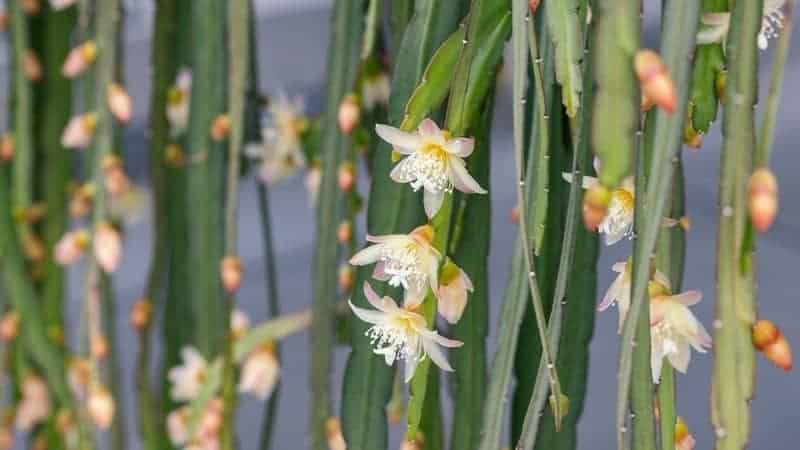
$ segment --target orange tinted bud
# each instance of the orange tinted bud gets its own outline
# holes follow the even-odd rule
[[[540,2],[540,0],[529,0],[528,3],[531,14],[535,14],[536,11],[539,6]]]
[[[361,113],[359,101],[357,96],[353,94],[348,94],[340,103],[338,111],[338,122],[341,133],[350,134],[354,128],[358,125],[360,118],[360,113]]]
[[[346,444],[342,435],[340,422],[338,418],[331,417],[326,420],[325,427],[329,450],[346,450]]]
[[[767,168],[761,167],[754,172],[750,178],[748,190],[749,197],[748,204],[751,220],[755,229],[760,232],[764,232],[768,230],[773,223],[778,210],[778,184],[776,179],[772,172]]]
[[[230,118],[228,114],[220,114],[213,120],[210,131],[210,134],[213,140],[217,141],[221,141],[227,138],[230,132],[231,122]]]
[[[690,230],[692,226],[691,220],[688,216],[684,216],[680,218],[678,222],[681,227],[684,231],[688,231]]]
[[[107,340],[104,336],[96,334],[97,335],[93,335],[90,341],[90,349],[94,357],[101,360],[106,358],[109,353],[109,345]]]
[[[122,160],[116,156],[109,156],[103,161],[104,183],[106,190],[113,196],[118,196],[127,192],[130,190],[130,182],[124,170]]]
[[[42,261],[46,255],[45,245],[40,238],[33,234],[29,233],[24,237],[22,242],[24,253],[29,260],[34,261]]]
[[[109,223],[104,222],[96,225],[93,245],[95,257],[101,268],[107,273],[113,273],[118,266],[121,258],[122,246],[121,238],[117,230]]]
[[[41,11],[41,7],[40,0],[22,0],[22,8],[25,13],[29,15],[37,15]]]
[[[130,325],[137,331],[141,331],[149,325],[152,314],[152,303],[149,299],[143,298],[135,302],[131,309],[130,318]]]
[[[118,84],[114,83],[108,86],[106,94],[107,103],[110,111],[117,120],[124,124],[128,123],[130,121],[132,114],[132,100],[125,88]]]
[[[27,78],[31,81],[36,82],[42,79],[43,71],[41,64],[37,55],[31,50],[26,50],[23,57],[23,70]]]
[[[640,50],[636,55],[634,61],[635,70],[641,86],[642,94],[664,110],[670,113],[674,112],[677,100],[677,92],[671,77],[660,56],[655,52],[651,50]]]
[[[520,220],[520,213],[519,206],[515,206],[511,209],[510,214],[510,218],[511,222],[515,224],[519,224]]]
[[[8,312],[0,318],[0,340],[7,342],[13,341],[18,336],[20,317],[19,319],[19,314],[14,311]]]
[[[74,78],[80,75],[93,63],[96,58],[97,52],[97,44],[93,41],[87,41],[71,50],[68,54],[66,59],[62,67],[62,74],[67,78]]]
[[[642,94],[641,99],[641,112],[646,113],[644,112],[649,112],[655,104],[654,103],[647,95]]]
[[[220,262],[220,275],[224,289],[230,294],[232,294],[237,291],[241,283],[242,275],[242,266],[239,258],[232,256],[227,256]]]
[[[12,135],[7,133],[0,136],[0,161],[4,162],[9,161],[13,158],[15,151],[14,143],[14,139]]]
[[[348,221],[344,221],[339,224],[337,231],[337,240],[342,244],[346,244],[350,242],[352,238],[352,224]]]
[[[752,340],[755,347],[765,355],[765,357],[778,367],[784,370],[788,371],[792,369],[792,359],[791,348],[785,337],[777,326],[772,322],[768,320],[758,320],[754,325],[752,329]]]
[[[339,270],[338,279],[338,284],[343,293],[347,293],[351,292],[353,284],[353,270],[351,266],[347,265],[343,265]]]
[[[352,163],[348,163],[346,162],[341,165],[338,170],[337,175],[337,180],[339,189],[344,192],[351,192],[355,184],[355,170]]]
[[[184,165],[186,161],[186,156],[182,149],[176,144],[171,144],[166,147],[164,154],[164,159],[166,164],[173,167],[179,167]]]
[[[583,218],[585,227],[591,231],[595,231],[604,219],[611,199],[611,192],[603,185],[597,184],[588,189],[584,195],[583,210]]]

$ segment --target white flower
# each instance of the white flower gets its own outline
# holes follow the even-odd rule
[[[361,95],[363,107],[367,110],[372,110],[375,106],[387,104],[390,96],[391,88],[391,84],[388,76],[385,72],[381,72],[373,76],[365,78],[363,82]]]
[[[292,175],[300,169],[307,165],[302,146],[302,136],[309,124],[303,113],[304,105],[302,99],[298,97],[290,101],[284,94],[280,94],[271,99],[261,132],[262,141],[257,143],[249,143],[245,148],[245,154],[250,157],[261,161],[260,176],[263,182],[272,184],[282,180]]]
[[[182,68],[179,72],[176,77],[175,85],[169,90],[168,94],[166,115],[169,123],[171,134],[173,138],[177,137],[184,133],[188,127],[191,97],[192,77],[192,71],[188,68]]]
[[[764,0],[763,6],[762,25],[758,37],[758,45],[760,49],[767,50],[769,40],[777,37],[784,25],[785,16],[783,10],[785,0]],[[705,13],[701,19],[702,27],[697,36],[697,44],[724,43],[727,37],[730,25],[730,13]]]
[[[251,323],[248,315],[243,311],[237,308],[236,308],[231,312],[230,319],[230,330],[233,338],[238,339],[242,337],[249,331]]]
[[[353,265],[360,266],[376,263],[372,278],[382,281],[387,281],[392,286],[398,287],[402,286],[406,291],[406,307],[421,302],[427,291],[428,285],[436,293],[438,285],[438,272],[441,255],[432,245],[434,231],[430,225],[424,225],[415,229],[407,235],[400,234],[377,236],[367,235],[366,240],[375,244],[365,248],[352,257],[349,262]]]
[[[606,216],[600,224],[598,231],[605,234],[606,245],[611,246],[632,233],[634,214],[635,192],[633,177],[628,177],[623,180],[620,186],[613,191]],[[582,181],[582,188],[588,189],[598,184],[599,180],[597,178],[589,176],[583,176]],[[565,173],[561,175],[568,182],[572,182],[572,173]]]
[[[44,380],[38,376],[34,375],[26,375],[22,382],[21,393],[22,397],[17,407],[15,415],[15,424],[17,429],[24,431],[28,431],[35,425],[42,422],[47,419],[51,412],[51,403],[48,389]]]
[[[172,384],[172,388],[170,392],[172,399],[176,401],[191,400],[196,396],[201,388],[207,369],[207,363],[203,356],[193,347],[186,347],[182,349],[181,354],[183,361],[183,365],[174,367],[168,371],[168,378]]]
[[[702,295],[699,291],[689,291],[675,295],[670,295],[667,286],[651,283],[650,296],[651,346],[651,368],[654,384],[659,382],[663,361],[665,357],[675,369],[682,373],[687,371],[691,356],[691,347],[704,354],[711,345],[711,338],[703,326],[688,307],[701,301]]]
[[[451,262],[447,262],[443,268],[437,293],[437,308],[440,315],[451,324],[457,323],[461,317],[466,307],[469,293],[473,292],[473,286],[471,280],[464,270],[460,268]]]
[[[364,282],[364,293],[368,301],[377,310],[370,310],[357,307],[349,302],[350,307],[358,318],[373,325],[364,333],[371,339],[371,343],[375,346],[374,353],[383,356],[387,365],[391,365],[397,360],[405,360],[405,382],[410,381],[418,364],[428,355],[437,366],[446,371],[453,371],[441,347],[453,348],[463,346],[462,342],[445,338],[439,335],[436,331],[428,329],[425,318],[408,307],[400,308],[391,297],[381,298],[374,292],[369,284]]]
[[[424,189],[424,205],[427,216],[431,218],[438,212],[446,193],[450,193],[454,188],[465,193],[488,193],[472,177],[467,171],[464,159],[472,153],[474,148],[474,140],[470,138],[450,138],[448,132],[440,130],[434,121],[426,119],[420,123],[417,133],[409,133],[387,125],[376,125],[376,132],[382,139],[391,144],[398,153],[409,156],[398,163],[390,173],[391,178],[398,183],[409,183],[414,190]]]
[[[220,398],[213,398],[208,403],[194,427],[193,434],[190,436],[190,428],[191,408],[187,406],[174,410],[167,415],[166,425],[169,438],[174,445],[187,450],[219,450],[219,431],[222,425],[223,403]]]
[[[630,267],[627,262],[618,262],[612,266],[612,270],[619,274],[606,292],[602,300],[598,306],[598,311],[603,311],[615,304],[619,307],[619,320],[618,331],[621,331],[625,318],[630,306],[631,286],[631,274]],[[665,286],[670,285],[668,278],[661,272],[656,270],[654,274],[654,280],[659,283]]]
[[[276,385],[280,375],[280,367],[277,360],[274,347],[269,345],[255,350],[248,355],[242,366],[242,371],[239,386],[239,392],[245,393],[247,392],[252,393],[262,400],[266,400],[272,393]]]

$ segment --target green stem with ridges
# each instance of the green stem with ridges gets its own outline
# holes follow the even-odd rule
[[[336,299],[338,268],[333,262],[339,259],[339,247],[336,237],[336,227],[344,197],[342,192],[337,186],[337,174],[339,166],[344,159],[351,140],[339,130],[337,117],[340,103],[355,85],[363,27],[363,10],[364,0],[336,0],[334,10],[331,49],[328,65],[327,97],[324,115],[322,119],[323,133],[320,151],[322,162],[322,179],[320,183],[316,230],[316,246],[314,260],[314,284],[313,321],[311,329],[311,380],[312,400],[310,421],[311,431],[311,449],[320,450],[326,446],[325,422],[330,417],[330,374],[332,363],[333,331],[333,306]]]
[[[675,449],[675,427],[677,419],[675,401],[675,372],[670,364],[663,364],[660,379],[657,392],[659,409],[659,423],[660,449]]]
[[[647,174],[647,190],[639,188],[636,192],[637,203],[645,206],[635,208],[640,216],[647,210],[646,219],[635,220],[636,232],[632,278],[631,306],[624,324],[621,341],[617,407],[616,411],[618,449],[623,450],[629,447],[626,436],[629,398],[632,380],[632,365],[635,352],[649,352],[649,342],[637,341],[643,333],[636,334],[637,326],[642,329],[641,316],[647,317],[648,298],[647,294],[651,262],[672,182],[673,160],[681,148],[681,133],[684,116],[680,114],[669,114],[659,109],[654,111],[654,146],[651,160],[643,172]],[[677,89],[676,111],[683,111],[686,107],[690,81],[688,59],[694,46],[696,28],[699,18],[699,4],[693,0],[675,0],[665,5],[661,49],[661,55]],[[645,391],[644,387],[653,385],[648,364],[648,370],[638,371],[635,384],[637,390]],[[635,441],[636,448],[646,448],[647,442]],[[647,412],[644,410],[636,415],[639,423]],[[609,111],[595,111],[595,119],[601,114]],[[647,436],[647,440],[654,440],[654,436]],[[652,401],[648,407],[652,414]],[[649,330],[649,322],[644,324]]]
[[[583,43],[582,28],[579,17],[580,5],[580,0],[563,0],[555,2],[550,2],[546,9],[546,21],[555,51],[555,65],[557,82],[562,86],[562,100],[569,117],[575,117],[582,103],[581,92],[583,86],[582,75],[580,66],[583,59]]]
[[[706,133],[717,116],[719,100],[716,82],[725,69],[725,52],[721,43],[714,44],[698,45],[695,51],[692,80],[692,88],[688,111],[690,122],[687,122],[687,127],[691,126],[694,132]],[[728,11],[728,0],[703,0],[702,13],[716,13]]]
[[[741,261],[752,259],[752,249],[744,244],[748,226],[747,209],[747,180],[751,174],[756,143],[754,112],[757,96],[757,81],[759,57],[757,45],[757,36],[761,26],[762,0],[737,2],[733,5],[727,50],[730,71],[728,76],[724,102],[723,131],[723,149],[721,163],[719,207],[721,211],[718,229],[717,296],[713,339],[714,361],[711,402],[712,420],[716,433],[716,449],[721,450],[738,450],[745,447],[749,438],[750,417],[749,402],[753,394],[754,356],[750,327],[755,319],[753,264],[741,265]]]

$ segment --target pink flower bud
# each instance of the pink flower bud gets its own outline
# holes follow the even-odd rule
[[[463,270],[449,260],[443,267],[437,294],[437,306],[439,314],[451,324],[456,324],[461,317],[466,307],[469,293],[473,291],[473,286],[470,279]]]
[[[353,284],[353,280],[354,276],[352,267],[349,265],[344,265],[340,267],[338,275],[338,284],[340,289],[345,293],[351,292]]]
[[[94,242],[94,253],[98,263],[103,270],[107,273],[113,273],[116,269],[120,261],[122,248],[121,238],[117,230],[109,223],[104,222],[97,225],[95,229]]]
[[[90,343],[90,350],[92,354],[96,359],[101,360],[105,359],[109,353],[109,345],[107,340],[104,336],[99,334],[96,334],[91,336]]]
[[[21,0],[23,11],[28,15],[33,16],[38,15],[41,11],[41,7],[40,0]]]
[[[242,266],[240,260],[234,256],[228,256],[223,259],[220,264],[220,275],[224,289],[230,294],[232,294],[237,291],[241,283],[242,275]]]
[[[219,114],[212,122],[210,130],[210,134],[213,140],[218,142],[223,140],[227,138],[230,132],[231,122],[229,114]]]
[[[88,246],[90,240],[90,236],[86,230],[77,230],[68,232],[60,239],[56,245],[54,252],[54,258],[57,263],[65,266],[74,264],[80,259]]]
[[[351,222],[347,221],[342,221],[339,225],[337,229],[337,240],[342,244],[346,244],[350,242],[352,238],[352,226]]]
[[[26,50],[23,56],[23,70],[28,79],[33,82],[37,82],[40,81],[43,75],[43,70],[41,64],[37,55],[31,50]]]
[[[0,318],[0,341],[7,342],[13,341],[18,336],[20,318],[18,313],[14,311],[8,312]]]
[[[14,141],[13,135],[7,133],[0,136],[0,162],[4,162],[9,161],[13,158],[15,152]]]
[[[339,106],[338,113],[338,120],[340,131],[345,134],[350,134],[359,123],[361,111],[357,95],[351,94],[344,97]]]
[[[339,189],[343,192],[350,192],[353,188],[356,180],[354,167],[352,163],[344,162],[339,168],[337,174],[337,178]]]
[[[778,211],[778,185],[777,180],[771,170],[765,167],[761,167],[754,171],[750,179],[748,187],[748,206],[751,220],[755,229],[760,232],[766,232],[773,223]]]
[[[113,421],[115,412],[115,403],[113,397],[107,389],[101,386],[94,386],[88,398],[87,407],[90,417],[96,426],[101,429],[105,429],[109,428]]]
[[[108,86],[106,96],[109,109],[113,116],[121,123],[126,124],[130,121],[132,114],[132,101],[130,96],[123,86],[114,83]]]
[[[90,184],[86,184],[75,189],[72,193],[68,207],[70,215],[73,219],[78,219],[83,217],[88,214],[91,209],[94,195],[94,187]]]
[[[88,113],[71,118],[62,135],[61,142],[62,146],[68,148],[82,149],[88,146],[94,134],[97,123],[97,116],[93,113]]]
[[[346,450],[347,447],[342,434],[339,418],[331,417],[327,419],[325,426],[329,450]]]
[[[672,114],[675,110],[677,99],[677,91],[667,68],[664,64],[659,54],[651,50],[641,50],[635,55],[634,64],[636,73],[639,79],[642,91],[642,95],[646,97],[665,111]]]
[[[106,190],[110,194],[115,197],[121,196],[129,191],[131,187],[130,181],[125,172],[121,159],[116,156],[110,156],[103,162],[104,182]]]
[[[66,59],[62,67],[62,74],[67,78],[74,78],[80,75],[93,63],[96,58],[97,52],[97,46],[94,41],[87,41],[71,50],[68,54]]]

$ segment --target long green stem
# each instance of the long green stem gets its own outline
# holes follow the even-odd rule
[[[632,274],[632,287],[631,306],[624,324],[621,343],[616,416],[618,449],[623,450],[628,448],[627,435],[628,403],[631,385],[634,347],[639,351],[649,351],[649,342],[637,342],[635,337],[640,318],[648,304],[647,293],[651,256],[654,250],[672,181],[672,160],[680,149],[680,140],[683,121],[683,114],[672,115],[657,109],[654,122],[655,129],[654,148],[648,170],[647,189],[637,191],[637,199],[642,196],[647,213],[646,221],[637,225],[638,232],[634,244],[634,264]],[[690,65],[685,63],[693,47],[699,14],[700,4],[693,0],[674,0],[666,5],[662,37],[661,54],[677,88],[676,111],[684,111],[688,95]],[[647,379],[639,381],[651,383],[650,374],[647,370]],[[636,443],[640,446],[647,445],[643,442]]]

